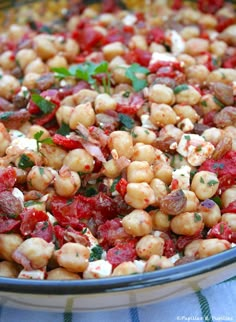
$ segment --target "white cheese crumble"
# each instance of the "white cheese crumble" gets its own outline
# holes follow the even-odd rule
[[[84,272],[83,273],[83,278],[86,279],[92,279],[109,277],[111,275],[112,271],[112,266],[109,262],[102,259],[101,260],[93,261],[94,262],[89,262],[88,266]]]
[[[191,167],[186,165],[182,166],[181,167],[181,168],[175,170],[172,174],[172,178],[171,187],[173,186],[173,190],[176,185],[176,189],[178,189],[189,190],[190,184],[190,175]]]
[[[183,132],[190,132],[192,129],[193,131],[194,125],[190,119],[189,118],[185,118],[179,122],[178,123],[177,125],[179,129],[180,128]]]
[[[167,42],[170,46],[171,50],[174,55],[178,55],[185,51],[185,42],[181,36],[177,31],[173,30],[167,30],[165,36],[166,36],[166,40]]]
[[[47,277],[44,275],[46,275],[44,270],[39,270],[41,269],[28,271],[24,269],[19,273],[18,278],[25,279],[30,279],[43,280]]]
[[[137,21],[137,17],[135,15],[131,14],[127,14],[123,19],[122,21],[124,25],[130,26],[134,25]]]

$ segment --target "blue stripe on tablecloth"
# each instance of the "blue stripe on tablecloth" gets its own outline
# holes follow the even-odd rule
[[[139,316],[138,309],[137,307],[132,307],[134,308],[130,308],[129,311],[129,312],[131,319],[132,322],[140,322]]]

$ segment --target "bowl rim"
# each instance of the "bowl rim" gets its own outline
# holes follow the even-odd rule
[[[43,295],[58,295],[77,294],[81,295],[86,294],[94,294],[108,292],[116,292],[127,291],[161,285],[189,278],[194,276],[199,275],[228,266],[236,262],[236,247],[209,257],[192,262],[152,272],[142,273],[130,275],[97,279],[75,280],[43,280],[21,279],[0,277],[0,292],[7,292]]]

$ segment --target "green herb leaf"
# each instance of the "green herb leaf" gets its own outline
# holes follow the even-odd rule
[[[214,96],[213,97],[214,102],[219,106],[219,107],[224,108],[225,105],[218,99]]]
[[[110,188],[110,191],[111,193],[115,191],[117,183],[120,181],[121,177],[120,175],[119,177],[118,177],[114,179],[112,184]]]
[[[224,169],[224,163],[214,163],[213,165],[213,169]]]
[[[180,92],[188,89],[190,87],[186,84],[182,84],[177,86],[176,86],[173,91],[174,91],[174,95],[175,94],[181,93]]]
[[[206,101],[202,101],[201,104],[202,106],[207,107],[207,102]]]
[[[208,187],[209,186],[212,186],[217,184],[220,183],[216,180],[211,180],[207,182]]]
[[[133,119],[127,115],[122,113],[119,113],[118,116],[119,116],[119,120],[126,128],[130,129],[134,127],[135,123]]]
[[[201,176],[200,179],[200,183],[204,183],[203,184],[205,183],[203,178]]]
[[[69,125],[63,122],[62,123],[60,127],[57,131],[56,133],[60,134],[64,136],[68,135],[70,132],[71,131]]]
[[[135,91],[137,92],[141,90],[145,87],[147,86],[147,81],[144,79],[140,79],[135,75],[138,73],[146,75],[148,75],[150,72],[147,68],[143,67],[140,65],[136,63],[135,63],[131,65],[131,66],[127,68],[125,73],[126,77],[130,79],[132,81],[132,85]]]
[[[19,168],[24,169],[30,168],[34,166],[34,162],[25,154],[22,154],[19,161],[18,166]]]
[[[39,167],[39,172],[42,177],[44,174],[44,168],[43,167]]]
[[[98,193],[96,189],[94,187],[90,187],[86,189],[85,194],[86,197],[90,197],[96,195]]]
[[[55,72],[55,77],[60,78],[65,78],[71,76],[72,76],[72,75],[69,70],[63,67],[59,67],[61,68],[51,68],[53,69],[51,70]]]
[[[202,216],[200,214],[196,213],[194,213],[194,222],[198,222],[202,220]]]
[[[98,260],[102,258],[103,250],[103,248],[99,245],[95,245],[97,246],[94,246],[91,250],[89,261],[91,262],[92,261]]]
[[[219,196],[215,196],[209,199],[213,200],[220,208],[222,208],[222,202],[220,197]]]
[[[36,205],[41,205],[44,203],[42,202],[32,200],[28,200],[30,201],[24,202],[24,207],[30,207]]]
[[[1,112],[0,115],[0,120],[6,120],[15,113],[13,112],[9,112],[11,111],[7,112]]]
[[[190,141],[190,135],[184,135],[184,138],[188,141]]]
[[[54,103],[44,98],[38,94],[32,94],[31,96],[31,100],[35,103],[44,114],[48,114],[49,113],[54,109],[55,105]]]

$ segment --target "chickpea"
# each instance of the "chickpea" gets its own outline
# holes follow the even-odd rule
[[[215,29],[218,23],[216,18],[211,14],[202,14],[201,17],[201,25],[205,27],[203,28],[210,29]]]
[[[69,120],[69,124],[70,128],[74,130],[80,123],[86,127],[92,126],[95,122],[96,118],[95,117],[95,113],[90,102],[86,103],[77,105],[72,112],[72,113]]]
[[[234,126],[228,126],[224,128],[224,131],[225,135],[232,138],[232,150],[235,151],[236,151],[236,127]]]
[[[202,134],[206,141],[211,142],[215,147],[219,141],[223,138],[224,132],[223,130],[213,127],[210,128],[205,130]]]
[[[146,39],[146,37],[142,35],[136,35],[132,36],[129,42],[129,48],[138,48],[143,50],[147,50],[148,49],[148,45]]]
[[[180,34],[184,40],[189,40],[189,39],[198,37],[200,35],[200,31],[198,26],[186,26],[181,30]]]
[[[85,271],[88,266],[89,261],[90,252],[88,248],[78,243],[73,243],[69,242],[65,244],[58,250],[54,252],[59,265],[71,272],[77,273]]]
[[[162,198],[168,194],[168,190],[166,184],[161,180],[157,178],[154,178],[150,183],[150,187],[153,189],[155,197],[155,201],[154,205],[158,207],[160,206],[160,202]]]
[[[55,244],[46,242],[44,239],[36,237],[32,237],[23,241],[16,249],[13,253],[12,256],[13,260],[18,263],[22,265],[26,270],[38,269],[42,268],[46,266],[53,253],[54,249],[54,245]]]
[[[205,258],[216,254],[222,252],[231,248],[231,244],[228,241],[224,240],[220,240],[216,238],[211,238],[213,239],[208,239],[202,240],[199,246],[199,248],[197,252],[196,257],[202,259],[200,258]]]
[[[178,61],[183,62],[184,64],[185,69],[196,64],[196,62],[195,58],[189,55],[182,53],[184,54],[180,54],[178,57]]]
[[[122,220],[122,224],[125,231],[127,233],[133,236],[144,236],[148,234],[152,231],[152,219],[151,217],[146,211],[137,209],[138,210],[134,210],[123,218]]]
[[[217,224],[221,219],[221,212],[219,207],[215,202],[210,199],[207,199],[200,203],[199,210],[200,212],[203,216],[203,221],[205,225],[205,226],[210,228]]]
[[[118,177],[121,173],[121,171],[116,162],[116,160],[112,159],[109,160],[103,163],[103,172],[106,177],[114,179]]]
[[[78,173],[74,171],[70,171],[66,166],[63,166],[59,171],[58,175],[55,176],[54,185],[55,190],[58,195],[61,196],[66,197],[70,197],[74,195],[77,192],[81,185],[81,182],[80,177]]]
[[[30,73],[27,73],[24,77],[23,82],[22,84],[29,89],[32,89],[37,88],[37,81],[40,77],[40,74],[36,73],[32,73],[34,72]]]
[[[182,120],[187,118],[191,120],[192,123],[196,123],[200,118],[200,117],[193,108],[189,105],[175,104],[177,105],[174,105],[173,109],[178,117]]]
[[[194,240],[188,244],[187,245],[184,250],[184,255],[187,256],[191,257],[193,257],[191,256],[196,257],[196,255],[198,251],[200,245],[202,241],[202,239],[196,239],[198,240]]]
[[[69,167],[69,169],[76,172],[89,173],[93,171],[94,166],[94,162],[93,158],[86,150],[82,149],[76,149],[69,151],[64,160],[63,164]]]
[[[171,183],[172,179],[173,168],[167,163],[162,161],[156,161],[153,166],[154,177],[161,180],[163,182],[168,185]]]
[[[122,131],[115,131],[111,133],[109,137],[108,145],[110,149],[111,150],[115,149],[119,157],[122,156],[124,156],[128,158],[131,158],[133,154],[133,142],[132,137],[128,132]]]
[[[156,135],[154,131],[150,130],[140,126],[136,126],[132,129],[132,133],[133,141],[134,143],[153,144],[156,139]]]
[[[202,110],[202,111],[204,115],[211,111],[218,111],[222,108],[217,103],[215,100],[215,97],[211,94],[206,94],[201,97],[200,103]]]
[[[135,183],[141,182],[145,182],[150,183],[153,178],[153,172],[151,168],[148,163],[149,162],[143,161],[134,161],[130,163],[127,168],[127,178],[128,182],[137,182]]]
[[[42,58],[37,58],[31,62],[26,66],[25,70],[25,74],[32,73],[36,73],[41,75],[42,74],[47,72],[48,71],[48,67],[47,66],[41,59]]]
[[[149,100],[155,103],[160,104],[164,104],[171,105],[174,103],[175,99],[175,97],[172,89],[169,87],[165,85],[159,84],[154,84],[149,90]]]
[[[68,64],[66,58],[60,55],[55,55],[54,57],[50,58],[47,62],[47,64],[50,69],[55,68],[62,68],[60,67],[68,68]]]
[[[164,257],[166,256],[161,256],[154,254],[147,260],[144,270],[144,272],[149,272],[154,271],[160,269],[167,268],[175,266],[174,265],[169,258]]]
[[[129,261],[130,262],[124,262],[118,265],[113,271],[112,276],[118,276],[129,275],[138,273],[138,270],[136,266],[133,262]]]
[[[205,39],[201,38],[193,37],[195,38],[188,39],[185,44],[185,52],[190,55],[192,56],[196,56],[202,53],[203,52],[208,52],[209,50],[209,41]]]
[[[57,111],[56,114],[57,123],[58,122],[60,126],[62,123],[69,124],[70,119],[72,114],[74,110],[74,108],[70,106],[62,105],[61,105]]]
[[[24,70],[28,64],[29,64],[34,61],[37,57],[37,56],[36,52],[32,49],[26,48],[19,50],[16,55],[16,59],[18,63],[22,70]]]
[[[79,54],[80,50],[78,42],[77,43],[74,39],[68,38],[67,38],[64,45],[64,55],[68,61],[73,62],[76,56]]]
[[[203,200],[211,198],[215,194],[218,189],[219,185],[219,181],[215,173],[208,171],[198,171],[194,176],[191,185],[191,189],[196,195],[198,199]]]
[[[176,94],[176,102],[180,104],[185,103],[183,104],[191,105],[195,105],[200,101],[201,95],[193,86],[189,85],[188,84],[188,88],[184,90],[183,90]]]
[[[7,147],[10,145],[11,141],[10,135],[9,134],[6,128],[3,123],[0,122],[0,143],[1,141],[0,146],[0,157],[4,156],[6,152]]]
[[[236,185],[234,185],[224,191],[221,197],[222,202],[222,206],[225,207],[226,207],[232,202],[236,200]]]
[[[210,45],[210,50],[212,54],[217,56],[218,57],[222,57],[225,53],[227,48],[227,44],[223,41],[219,40],[217,40],[213,41]]]
[[[187,199],[186,204],[184,207],[183,212],[192,212],[197,211],[199,205],[199,201],[197,197],[193,191],[186,190],[182,190],[186,198]]]
[[[209,71],[207,67],[199,64],[200,65],[197,65],[191,66],[186,69],[186,75],[189,83],[194,84],[203,84],[206,80],[209,74]]]
[[[222,83],[231,84],[231,82],[236,81],[236,70],[232,68],[218,68],[210,73],[207,79],[207,83],[222,82]]]
[[[163,238],[154,236],[152,235],[146,235],[139,240],[136,245],[136,249],[137,255],[142,259],[148,260],[151,256],[155,254],[156,255],[162,256],[164,249],[164,243],[165,243]]]
[[[164,139],[164,138],[168,137],[175,138],[176,142],[179,142],[183,134],[183,131],[178,128],[172,124],[168,124],[161,129],[159,133],[159,137]]]
[[[125,196],[125,200],[127,204],[134,208],[139,209],[144,209],[155,202],[155,194],[152,188],[145,182],[141,182],[143,183],[128,183],[127,188],[127,192]]]
[[[34,49],[38,56],[43,60],[45,60],[50,59],[50,58],[55,56],[57,52],[57,51],[54,40],[49,34],[49,36],[41,34],[42,35],[36,35],[38,36],[34,37]]]
[[[62,167],[64,159],[67,154],[67,152],[61,148],[56,146],[45,144],[44,144],[40,147],[40,151],[44,157],[44,161],[45,165],[51,168],[55,169],[59,169]]]
[[[187,8],[182,9],[184,10],[179,11],[178,16],[177,14],[177,19],[180,21],[185,25],[190,24],[190,25],[195,23],[195,24],[199,22],[200,21],[201,13],[193,8],[189,7]]]
[[[13,253],[16,249],[23,241],[22,237],[18,234],[14,233],[5,234],[1,233],[0,236],[0,258],[4,259],[11,262],[12,260],[13,262],[12,255]]]
[[[29,138],[32,138],[33,139],[35,134],[39,132],[42,132],[42,134],[40,138],[40,140],[43,140],[50,137],[50,135],[48,131],[48,130],[43,127],[39,125],[38,125],[34,124],[36,125],[32,125],[29,130],[27,134],[28,139]]]
[[[109,110],[115,110],[117,105],[115,99],[109,95],[105,93],[104,93],[97,95],[97,96],[95,100],[95,112],[98,113],[103,113]]]
[[[0,55],[0,68],[1,66],[3,70],[12,70],[16,65],[16,63],[14,59],[12,59],[13,55],[14,55],[12,51],[8,50],[4,52]]]
[[[71,272],[70,272],[64,268],[60,267],[52,270],[47,273],[47,280],[72,280],[81,279],[79,275],[75,273]]]
[[[152,103],[151,105],[150,120],[153,124],[159,127],[164,127],[165,125],[172,124],[176,124],[177,121],[176,114],[172,108],[168,105],[164,104],[160,104]]]
[[[112,69],[112,77],[115,83],[118,84],[127,84],[131,85],[131,81],[126,75],[126,71],[128,66],[126,64],[124,65],[117,66],[117,67]],[[113,62],[112,66],[114,64]]]
[[[158,210],[153,210],[149,212],[149,216],[150,214],[152,218],[153,229],[161,231],[168,231],[170,227],[170,221],[169,216],[163,213],[162,211]]]
[[[122,43],[117,41],[103,46],[102,51],[106,60],[110,61],[117,56],[122,56],[125,52],[125,47]]]
[[[177,234],[180,235],[192,236],[193,235],[202,229],[203,225],[203,217],[200,213],[194,212],[186,212],[178,215],[172,218],[170,226],[172,231]]]
[[[107,261],[103,259],[99,260],[98,260],[91,262],[90,261],[88,266],[83,273],[83,278],[86,279],[103,278],[108,277],[111,275],[112,271],[112,265]]]
[[[17,278],[19,273],[19,271],[18,267],[14,263],[6,261],[2,261],[1,263],[0,261],[0,276],[2,277],[13,278]]]
[[[14,76],[5,74],[0,78],[0,97],[2,97],[6,99],[7,100],[11,99],[16,90],[20,88],[20,83]]]
[[[14,42],[17,42],[21,40],[24,35],[26,31],[26,28],[23,26],[15,24],[11,24],[9,27],[7,34],[9,39],[10,40]]]
[[[226,222],[230,228],[231,228],[233,232],[236,232],[236,214],[234,213],[224,213],[221,218],[221,219],[222,222]]]
[[[144,161],[148,162],[149,165],[152,165],[154,162],[156,157],[155,153],[155,149],[152,145],[140,143],[136,143],[134,146],[134,151],[131,159],[133,160],[131,161]]]
[[[50,168],[43,167],[37,166],[33,166],[29,172],[27,176],[27,182],[30,189],[35,189],[39,191],[45,191],[52,182],[54,178],[54,176]]]

